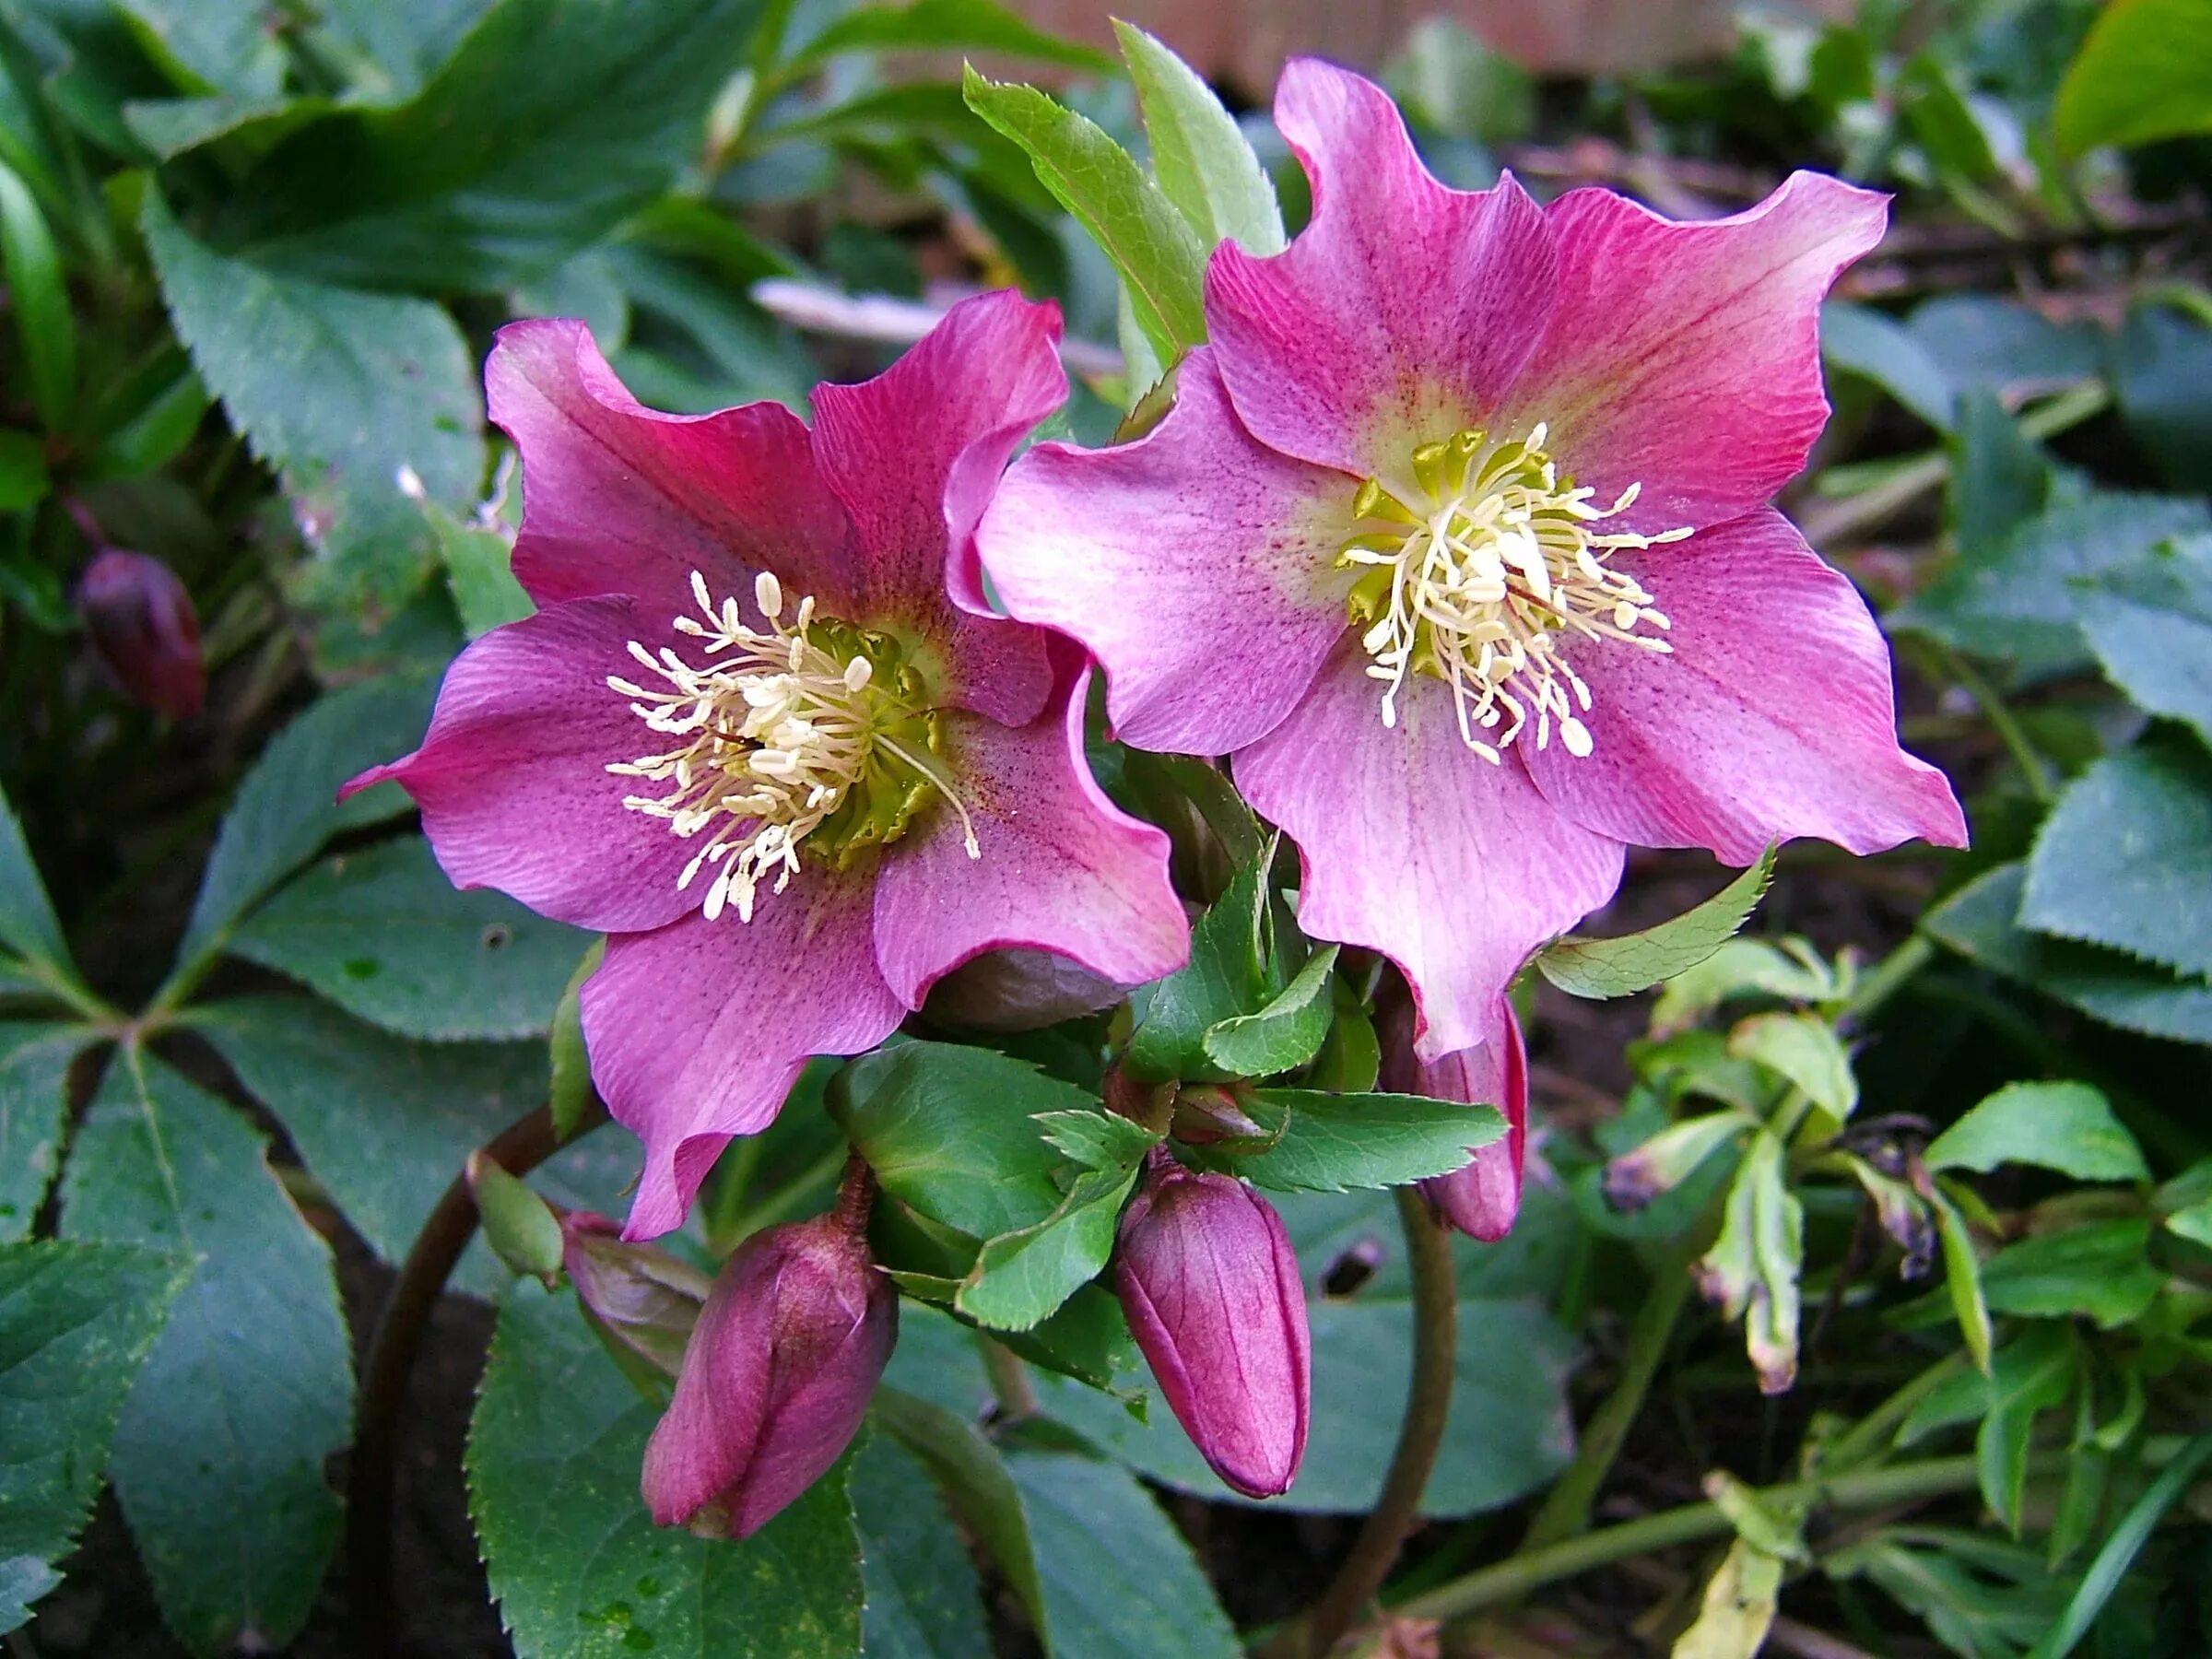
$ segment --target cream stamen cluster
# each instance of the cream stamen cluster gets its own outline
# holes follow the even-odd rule
[[[799,869],[800,845],[847,806],[887,756],[950,800],[964,824],[969,856],[981,857],[971,822],[940,762],[925,747],[899,741],[890,731],[918,713],[877,681],[876,665],[866,653],[833,652],[816,640],[815,600],[805,596],[786,626],[782,588],[771,572],[757,577],[754,595],[767,631],[746,626],[734,597],[715,605],[701,575],[690,579],[700,614],[675,618],[675,629],[700,641],[708,665],[695,667],[666,646],[656,653],[632,640],[631,657],[665,685],[650,686],[615,676],[607,681],[653,731],[682,741],[666,751],[608,766],[610,773],[675,785],[663,796],[626,796],[625,806],[665,820],[678,837],[710,837],[681,874],[677,888],[687,890],[708,865],[717,866],[701,905],[709,921],[734,903],[741,920],[750,921],[760,884],[771,876],[778,893]]]
[[[1451,685],[1463,741],[1493,764],[1533,718],[1536,747],[1547,747],[1555,723],[1564,747],[1579,758],[1592,751],[1592,736],[1580,716],[1592,706],[1589,688],[1568,663],[1565,646],[1579,640],[1613,641],[1660,653],[1672,651],[1661,634],[1671,625],[1649,591],[1606,562],[1614,551],[1680,540],[1690,532],[1593,534],[1591,527],[1628,511],[1640,491],[1633,484],[1610,508],[1597,508],[1590,488],[1560,488],[1555,465],[1543,450],[1547,429],[1540,422],[1524,439],[1492,445],[1479,429],[1415,450],[1411,462],[1418,488],[1394,492],[1374,478],[1362,485],[1354,508],[1363,526],[1345,546],[1339,563],[1371,568],[1353,590],[1351,607],[1371,661],[1366,673],[1383,683],[1382,721],[1394,727],[1399,696],[1410,671],[1431,671]]]

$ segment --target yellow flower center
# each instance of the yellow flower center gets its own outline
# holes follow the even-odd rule
[[[659,684],[610,677],[607,682],[653,732],[677,741],[668,750],[606,767],[613,773],[674,785],[665,795],[628,795],[626,807],[666,820],[679,838],[708,838],[677,879],[680,891],[714,865],[701,910],[712,921],[729,903],[748,922],[763,880],[780,893],[800,868],[800,848],[843,868],[862,849],[895,841],[932,792],[948,800],[961,819],[970,857],[981,857],[971,821],[953,785],[941,751],[941,718],[926,705],[924,679],[896,639],[816,616],[815,600],[803,597],[787,627],[780,584],[771,573],[758,576],[754,594],[767,630],[747,627],[733,597],[715,605],[701,575],[691,576],[700,615],[678,617],[673,627],[700,641],[706,665],[694,667],[672,650],[629,642],[629,653]]]
[[[1366,567],[1350,594],[1347,610],[1371,659],[1367,674],[1382,682],[1382,721],[1394,727],[1398,698],[1411,671],[1432,674],[1451,686],[1463,741],[1493,764],[1533,720],[1536,747],[1547,747],[1555,725],[1563,747],[1578,758],[1591,753],[1594,740],[1580,716],[1591,708],[1590,689],[1567,661],[1585,641],[1612,641],[1664,654],[1668,620],[1637,580],[1609,566],[1614,552],[1684,539],[1687,528],[1648,536],[1630,533],[1593,534],[1593,527],[1630,509],[1640,490],[1633,485],[1608,509],[1593,505],[1594,490],[1562,482],[1543,447],[1547,430],[1541,422],[1523,439],[1494,442],[1479,429],[1412,452],[1413,488],[1369,478],[1354,503],[1359,524],[1340,552],[1339,566]]]

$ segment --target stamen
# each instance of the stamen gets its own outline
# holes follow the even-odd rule
[[[1372,677],[1382,683],[1381,715],[1386,728],[1397,724],[1399,697],[1410,672],[1430,673],[1450,685],[1462,741],[1491,763],[1533,723],[1535,747],[1547,747],[1555,726],[1563,748],[1579,759],[1591,754],[1594,738],[1581,716],[1592,708],[1592,692],[1566,658],[1605,641],[1666,654],[1669,620],[1637,580],[1610,567],[1612,555],[1684,539],[1691,531],[1593,533],[1593,527],[1630,509],[1641,488],[1632,483],[1608,509],[1595,506],[1592,488],[1561,486],[1541,422],[1521,439],[1495,442],[1478,429],[1414,449],[1410,472],[1419,489],[1403,497],[1374,478],[1363,482],[1354,501],[1355,533],[1342,545],[1338,565],[1363,571],[1349,601]]]

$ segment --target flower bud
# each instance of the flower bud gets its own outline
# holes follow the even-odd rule
[[[1041,1029],[1111,1006],[1125,994],[1122,987],[1051,951],[1027,948],[1006,948],[984,952],[945,976],[930,990],[923,1008],[924,1018],[935,1023],[981,1031],[1017,1032]]]
[[[712,1287],[708,1276],[656,1246],[622,1241],[619,1223],[589,1212],[571,1212],[561,1217],[561,1262],[588,1320],[612,1352],[638,1375],[677,1376],[686,1349]]]
[[[835,1214],[758,1232],[737,1249],[717,1277],[688,1347],[670,1406],[648,1443],[641,1483],[645,1500],[657,1524],[685,1524],[706,1535],[747,1537],[798,1497],[834,1464],[856,1433],[896,1339],[897,1292],[869,1258],[862,1229]]]
[[[1191,1146],[1211,1145],[1225,1140],[1266,1140],[1268,1130],[1249,1115],[1231,1092],[1213,1084],[1184,1085],[1174,1096],[1171,1132],[1174,1138]]]
[[[1435,1212],[1451,1227],[1480,1241],[1494,1242],[1508,1235],[1516,1218],[1524,1185],[1529,1108],[1528,1062],[1522,1030],[1510,1001],[1501,998],[1503,1031],[1494,1041],[1449,1053],[1431,1063],[1419,1062],[1413,1049],[1411,1005],[1401,1005],[1388,1019],[1381,1080],[1386,1088],[1439,1099],[1495,1105],[1507,1121],[1506,1135],[1474,1151],[1471,1161],[1457,1171],[1420,1182],[1420,1190]]]
[[[100,552],[81,575],[76,598],[93,652],[114,684],[133,701],[173,720],[187,720],[200,712],[206,690],[197,618],[186,589],[166,564],[147,555],[110,547]]]
[[[1241,1182],[1222,1174],[1192,1172],[1160,1154],[1121,1222],[1115,1268],[1120,1299],[1133,1332],[1176,1417],[1214,1471],[1231,1488],[1254,1499],[1278,1495],[1290,1487],[1302,1457],[1310,1413],[1310,1341],[1302,1282],[1285,1229],[1273,1207]]]

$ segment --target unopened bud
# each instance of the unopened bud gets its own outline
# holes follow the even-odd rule
[[[487,1242],[505,1265],[518,1275],[532,1275],[552,1285],[563,1267],[564,1230],[551,1206],[523,1181],[480,1150],[470,1153],[465,1168]]]
[[[196,616],[185,586],[162,560],[135,552],[106,547],[89,563],[78,582],[77,603],[93,652],[110,678],[129,700],[174,721],[196,717],[205,700],[205,677]]]
[[[1182,1087],[1174,1097],[1171,1133],[1174,1138],[1193,1146],[1208,1145],[1226,1140],[1265,1140],[1269,1131],[1248,1114],[1230,1090],[1212,1085],[1200,1084]]]
[[[1481,1241],[1493,1242],[1507,1237],[1516,1218],[1524,1186],[1529,1116],[1529,1088],[1525,1041],[1510,1001],[1500,997],[1502,1031],[1494,1041],[1425,1063],[1414,1053],[1411,1005],[1403,1005],[1388,1018],[1381,1079],[1385,1088],[1438,1099],[1494,1105],[1507,1120],[1506,1135],[1475,1150],[1470,1162],[1457,1171],[1420,1182],[1420,1190],[1435,1212],[1451,1227]]]
[[[1285,1229],[1274,1208],[1243,1182],[1223,1174],[1193,1172],[1161,1156],[1122,1219],[1114,1267],[1120,1300],[1132,1330],[1176,1417],[1210,1466],[1230,1487],[1254,1499],[1278,1495],[1290,1487],[1302,1457],[1310,1416],[1310,1340],[1302,1282]]]
[[[654,1522],[716,1536],[747,1537],[796,1499],[837,1461],[857,1431],[896,1339],[897,1291],[869,1258],[863,1230],[848,1218],[832,1215],[762,1231],[747,1240],[724,1265],[692,1334],[669,1408],[648,1442],[641,1488]]]
[[[707,1275],[654,1245],[623,1241],[619,1223],[589,1212],[571,1212],[562,1218],[562,1264],[589,1321],[611,1351],[640,1377],[675,1378],[712,1285]]]
[[[1125,994],[1124,988],[1053,952],[1029,948],[1007,948],[984,952],[947,975],[931,988],[924,1006],[924,1018],[936,1023],[980,1031],[1016,1032],[1041,1029],[1111,1006]]]

